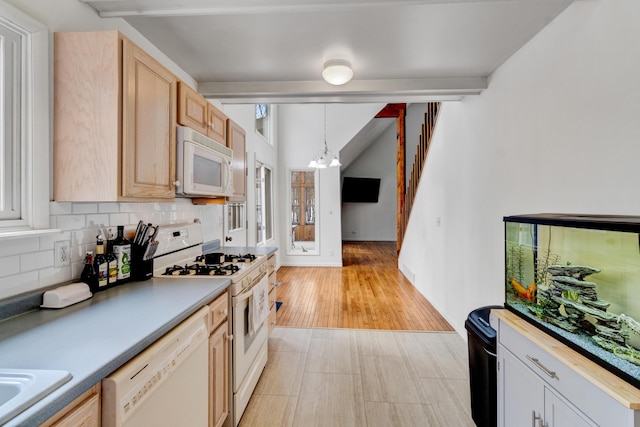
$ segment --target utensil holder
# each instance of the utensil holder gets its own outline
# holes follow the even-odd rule
[[[142,245],[136,244],[132,244],[131,248],[132,250],[132,270],[131,274],[133,279],[140,281],[150,279],[153,275],[153,258],[145,259],[145,255],[147,252],[148,244]]]

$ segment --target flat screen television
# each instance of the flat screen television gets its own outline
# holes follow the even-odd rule
[[[377,203],[378,201],[379,191],[381,179],[377,178],[343,177],[342,194],[342,203]]]

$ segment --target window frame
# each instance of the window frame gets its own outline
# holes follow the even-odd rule
[[[273,104],[254,104],[254,126],[256,134],[260,136],[263,140],[267,142],[268,144],[273,145]],[[266,116],[263,118],[267,125],[267,130],[266,135],[261,132],[258,127],[258,120],[263,120],[258,118],[256,112],[259,105],[263,105],[266,106]]]
[[[267,164],[256,159],[255,162],[255,184],[256,188],[255,197],[255,218],[256,246],[263,246],[275,239],[274,220],[274,196],[273,192],[274,186],[273,182],[274,176],[274,168]],[[265,171],[270,170],[271,179],[267,189],[265,177]],[[258,192],[258,180],[260,180],[260,189]],[[258,208],[262,209],[260,215],[258,215]],[[267,203],[267,192],[269,196],[269,200]],[[260,197],[262,203],[258,203]],[[258,219],[262,220],[258,225]],[[270,229],[271,235],[267,235]]]
[[[49,31],[47,27],[21,11],[0,0],[0,22],[5,26],[15,31],[22,36],[21,62],[20,117],[19,127],[20,139],[20,165],[21,173],[19,190],[21,203],[21,212],[20,219],[0,220],[0,238],[12,238],[60,231],[49,229],[49,212],[51,140],[51,122],[50,117],[51,105],[49,89],[50,81],[49,68]]]

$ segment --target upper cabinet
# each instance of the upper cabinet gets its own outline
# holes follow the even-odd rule
[[[79,33],[55,33],[54,44],[54,201],[144,201],[173,199],[175,195],[175,147],[177,88],[177,78],[158,62],[117,31]]]
[[[222,144],[227,145],[227,116],[209,102],[199,93],[183,82],[179,82],[178,89],[178,122],[180,125],[187,126],[197,131]]]
[[[227,141],[227,146],[233,150],[233,186],[234,192],[233,196],[229,197],[229,201],[244,201],[246,198],[246,178],[247,174],[246,165],[246,134],[242,127],[241,127],[230,119],[228,120]]]

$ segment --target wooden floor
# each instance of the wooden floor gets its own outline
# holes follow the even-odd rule
[[[267,364],[238,427],[333,427],[337,426],[360,427],[474,427],[470,412],[470,393],[466,344],[458,334],[450,332],[418,332],[336,329],[312,329],[275,327],[269,339],[269,352]]]
[[[398,270],[395,242],[343,242],[343,267],[281,267],[277,273],[277,279],[282,284],[277,290],[277,301],[283,302],[277,313],[277,326],[312,328],[347,328],[415,331],[454,331],[450,325]]]

